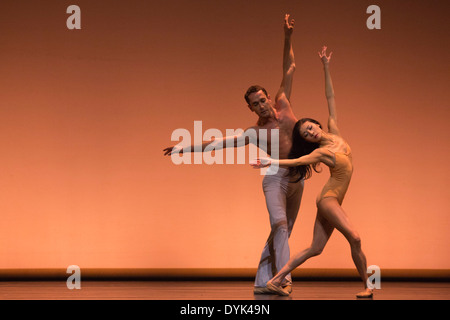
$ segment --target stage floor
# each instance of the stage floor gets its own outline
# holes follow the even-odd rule
[[[355,294],[363,289],[361,283],[350,281],[298,281],[294,282],[292,294],[288,297],[283,297],[272,295],[253,295],[253,281],[81,281],[81,289],[68,289],[64,281],[5,281],[0,283],[0,300],[290,300],[356,300]],[[450,282],[381,282],[381,289],[374,290],[373,300],[450,300]]]

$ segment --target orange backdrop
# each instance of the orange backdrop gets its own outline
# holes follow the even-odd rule
[[[249,84],[263,84],[274,97],[280,83],[283,39],[282,19],[287,11],[297,20],[293,37],[297,67],[291,100],[296,117],[310,116],[326,123],[327,114],[322,67],[316,53],[324,43],[334,53],[331,64],[341,131],[353,149],[355,170],[344,207],[360,234],[368,262],[384,268],[450,269],[448,201],[449,197],[449,80],[448,1],[245,1],[241,0],[213,1],[64,1],[2,1],[0,5],[0,122],[0,268],[60,268],[74,264],[89,268],[255,268],[270,230],[259,173],[247,165],[174,165],[169,157],[163,157],[162,149],[173,144],[170,134],[179,127],[193,131],[194,120],[203,120],[203,130],[247,128],[257,122],[242,98]],[[315,197],[327,178],[327,167],[307,181],[300,211],[290,242],[292,252],[305,248],[311,241],[315,210]],[[341,234],[335,232],[323,254],[305,263],[308,268],[353,268],[349,247]],[[81,8],[81,30],[66,29],[66,8],[73,3]],[[381,7],[381,30],[368,30],[366,8],[373,3]]]

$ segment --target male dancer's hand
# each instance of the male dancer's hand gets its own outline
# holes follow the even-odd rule
[[[168,155],[169,156],[173,155],[171,154],[183,153],[183,149],[181,147],[177,146],[171,146],[173,147],[169,147],[164,149],[163,148],[164,156]]]
[[[295,21],[294,19],[291,19],[290,23],[289,20],[290,15],[285,13],[284,27],[284,31],[286,36],[290,36],[293,32]]]

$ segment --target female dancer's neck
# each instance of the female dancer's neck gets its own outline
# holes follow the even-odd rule
[[[323,147],[334,143],[335,140],[331,134],[324,132],[322,132],[321,140],[320,143],[320,147]]]

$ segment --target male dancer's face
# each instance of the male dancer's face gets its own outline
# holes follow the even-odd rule
[[[248,105],[251,111],[255,112],[260,118],[266,118],[270,117],[273,112],[271,103],[270,96],[266,96],[264,92],[262,90],[256,91],[258,92],[253,93],[248,96],[249,101],[249,105]]]

